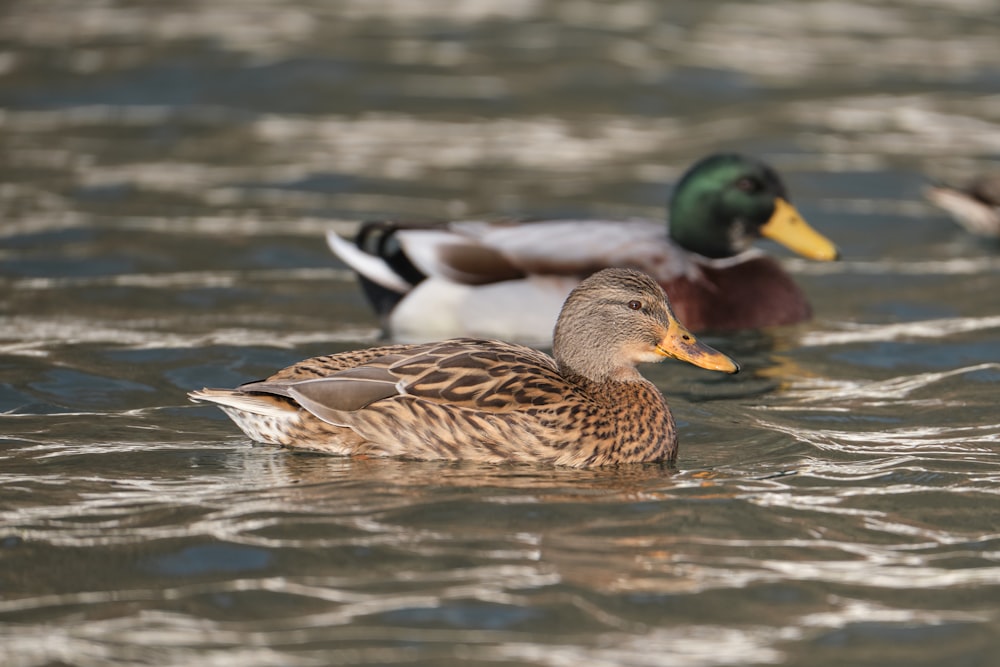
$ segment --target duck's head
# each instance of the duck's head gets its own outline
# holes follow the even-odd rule
[[[670,356],[706,369],[737,373],[740,367],[727,356],[698,341],[674,316],[663,289],[646,274],[631,269],[609,268],[592,275],[580,283],[569,295],[560,313],[554,332],[553,353],[561,371],[568,375],[579,375],[594,381],[631,381],[641,378],[634,366],[642,362],[658,362]]]
[[[739,154],[716,154],[703,159],[692,166],[680,179],[671,198],[669,229],[671,238],[684,248],[710,258],[730,257],[744,251],[758,238],[766,237],[807,258],[826,261],[837,259],[840,255],[835,245],[808,225],[788,200],[785,187],[776,172],[766,164]]]

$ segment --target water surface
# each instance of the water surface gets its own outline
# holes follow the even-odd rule
[[[1000,648],[1000,308],[1000,245],[970,237],[920,199],[927,178],[963,179],[995,165],[1000,151],[1000,41],[993,2],[692,2],[527,0],[149,3],[21,0],[0,12],[0,660],[5,665],[682,665],[994,665]],[[252,380],[304,357],[376,343],[379,330],[351,276],[326,250],[322,233],[381,216],[421,219],[481,215],[661,216],[671,183],[695,158],[721,149],[753,153],[780,169],[802,214],[841,246],[845,261],[819,266],[762,243],[785,260],[816,306],[814,321],[795,327],[709,339],[744,365],[744,374],[726,378],[671,362],[644,370],[670,398],[683,437],[678,464],[595,471],[328,458],[251,444],[217,409],[187,403],[187,390]]]

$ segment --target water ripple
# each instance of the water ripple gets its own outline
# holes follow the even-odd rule
[[[63,318],[15,317],[5,318],[0,325],[0,341],[10,341],[0,347],[0,353],[20,356],[43,357],[51,355],[51,348],[68,345],[101,344],[119,345],[129,349],[196,349],[217,346],[232,346],[255,347],[269,346],[289,349],[309,344],[343,342],[376,341],[381,331],[373,326],[332,330],[320,329],[302,332],[272,331],[262,328],[245,328],[227,327],[202,332],[182,333],[192,324],[190,316],[178,315],[171,321],[166,317],[112,324],[107,321],[67,317]],[[272,318],[266,315],[250,317],[251,321],[261,324],[273,324]],[[229,323],[235,318],[227,317]]]
[[[971,239],[920,199],[926,176],[959,181],[995,167],[1000,131],[995,81],[999,50],[992,0],[929,0],[875,5],[845,0],[683,2],[567,0],[473,0],[445,3],[392,0],[142,3],[113,0],[13,0],[0,17],[2,270],[0,312],[0,663],[6,666],[436,664],[631,665],[856,664],[992,664],[998,648],[1000,428],[996,413],[998,315],[991,311],[1000,264],[994,243]],[[709,384],[695,371],[668,364],[646,371],[671,398],[683,442],[678,465],[584,470],[322,457],[251,444],[218,410],[187,406],[183,391],[210,381],[231,385],[308,355],[376,340],[375,322],[355,284],[318,241],[328,228],[350,236],[360,218],[418,219],[488,215],[662,216],[670,184],[700,154],[731,150],[761,155],[783,173],[798,206],[844,249],[845,262],[825,264],[782,258],[816,306],[817,319],[801,326],[712,341],[747,358],[748,373]]]
[[[866,342],[917,339],[939,339],[970,332],[992,329],[1000,327],[1000,316],[990,315],[974,317],[950,318],[888,324],[839,323],[846,331],[814,331],[803,334],[800,339],[802,345],[811,346],[842,345]]]

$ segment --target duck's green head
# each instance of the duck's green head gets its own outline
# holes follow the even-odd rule
[[[684,248],[707,257],[718,258],[733,256],[747,249],[758,238],[767,237],[808,258],[827,261],[837,259],[840,254],[834,244],[809,226],[788,201],[784,185],[775,171],[764,163],[738,154],[716,154],[703,159],[691,167],[678,182],[671,199],[669,229],[671,238]]]

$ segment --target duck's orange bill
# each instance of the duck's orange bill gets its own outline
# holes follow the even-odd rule
[[[779,196],[775,201],[775,209],[770,219],[760,229],[763,236],[774,241],[807,258],[822,261],[831,261],[839,258],[839,252],[836,246],[828,239],[809,226],[794,206]]]
[[[733,373],[738,373],[740,369],[738,364],[728,356],[703,343],[699,342],[689,331],[677,322],[672,322],[667,333],[656,346],[656,352],[660,355],[684,361],[705,369]]]

